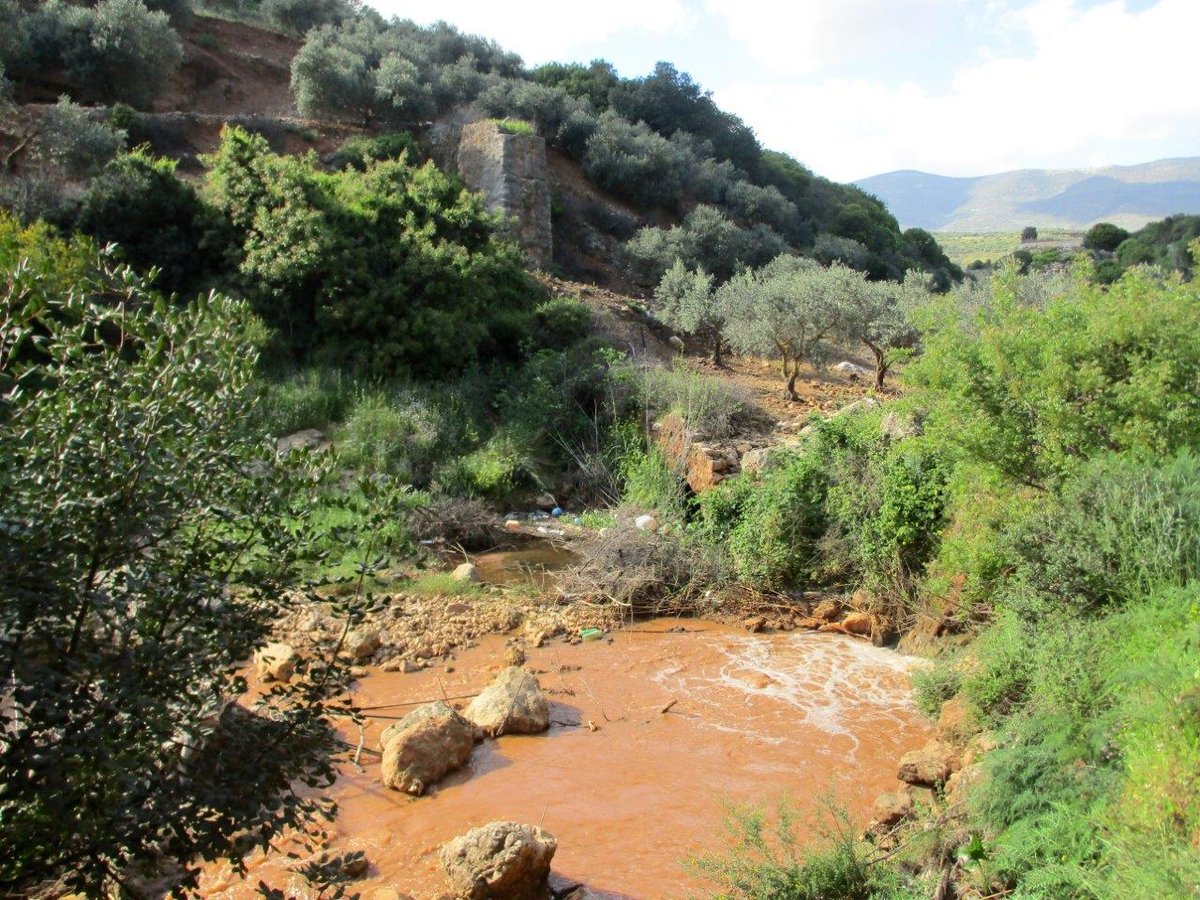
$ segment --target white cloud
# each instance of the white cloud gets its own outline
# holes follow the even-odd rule
[[[794,0],[785,4],[774,0],[708,0],[708,10],[724,18],[730,35],[743,44],[756,61],[777,72],[788,74],[812,73],[835,65],[893,53],[899,48],[919,46],[956,17],[961,18],[968,0]]]
[[[619,35],[640,33],[654,35],[679,32],[691,28],[695,18],[683,0],[608,0],[598,5],[557,2],[553,0],[515,0],[511,2],[480,2],[476,0],[443,0],[435,4],[402,0],[367,0],[384,15],[413,19],[421,25],[444,19],[467,33],[480,35],[494,40],[506,49],[520,54],[527,64],[536,64],[552,60],[573,61],[572,49]]]
[[[1015,11],[1033,50],[1026,55],[993,57],[959,69],[946,89],[935,93],[913,83],[886,84],[865,80],[834,79],[786,84],[739,84],[717,92],[717,102],[741,115],[767,145],[788,151],[822,174],[839,179],[862,177],[896,168],[918,168],[943,174],[980,174],[1032,166],[1078,165],[1089,161],[1126,162],[1147,158],[1162,141],[1188,142],[1200,152],[1200,92],[1195,89],[1191,62],[1196,34],[1200,31],[1200,4],[1193,0],[1162,0],[1150,9],[1131,13],[1120,0],[1082,10],[1073,0],[1036,0]]]

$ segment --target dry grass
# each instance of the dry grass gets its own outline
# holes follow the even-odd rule
[[[630,519],[621,516],[616,525],[574,545],[580,559],[578,564],[562,573],[559,584],[563,593],[585,602],[620,607],[630,618],[697,614],[715,607],[718,600],[715,592],[729,581],[728,570],[716,553],[681,535],[666,535],[639,530]]]

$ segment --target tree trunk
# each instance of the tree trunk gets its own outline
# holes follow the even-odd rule
[[[790,376],[788,380],[786,392],[789,400],[796,401],[800,399],[795,390],[795,383],[798,377],[798,371],[794,371]]]
[[[885,357],[885,352],[883,348],[869,342],[864,341],[873,354],[875,361],[875,386],[877,391],[882,391],[884,386],[884,380],[889,367]]]

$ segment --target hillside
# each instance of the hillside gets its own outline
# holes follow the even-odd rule
[[[868,177],[854,183],[883,201],[904,227],[916,227],[945,232],[988,232],[1018,230],[1024,226],[1083,230],[1099,221],[1108,221],[1131,230],[1173,214],[1200,211],[1200,158],[1178,158],[1130,166],[1114,166],[1092,169],[1022,170],[987,176],[955,178],[908,170]]]

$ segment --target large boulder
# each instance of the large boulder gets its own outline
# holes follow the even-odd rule
[[[347,651],[355,663],[362,663],[367,661],[381,648],[381,639],[378,631],[367,629],[360,630],[356,629],[349,632],[346,637],[345,646]]]
[[[851,612],[845,616],[841,624],[843,628],[847,633],[860,636],[871,636],[873,625],[873,618],[869,613],[861,612]]]
[[[494,737],[504,734],[534,734],[546,731],[549,727],[549,708],[547,700],[536,677],[523,669],[513,666],[506,669],[478,696],[464,709],[463,716],[487,735]]]
[[[934,739],[920,750],[909,752],[902,757],[899,765],[898,776],[900,780],[913,785],[935,786],[943,784],[952,772],[959,767],[957,755],[953,748]]]
[[[255,652],[254,657],[259,678],[264,681],[288,682],[294,676],[299,657],[293,647],[283,642],[275,642],[267,644]]]
[[[426,788],[460,767],[468,760],[480,734],[475,726],[461,716],[445,702],[437,701],[418,708],[384,731],[381,740],[383,751],[381,778],[386,787],[419,796]]]
[[[473,563],[465,562],[455,568],[451,573],[450,577],[452,581],[459,582],[469,582],[478,583],[481,579],[478,569]]]
[[[533,900],[547,896],[551,862],[557,848],[557,838],[538,827],[510,822],[492,822],[451,840],[440,850],[440,860],[456,896],[469,900]]]

